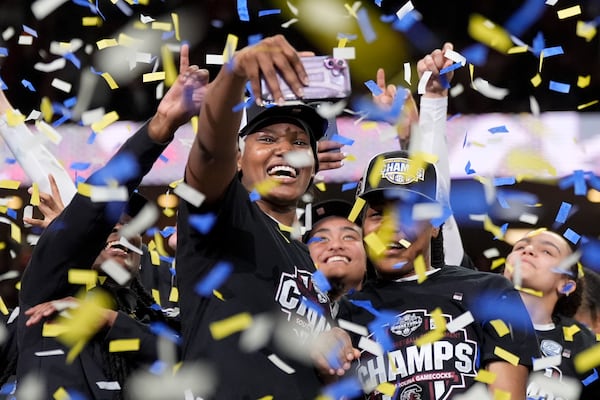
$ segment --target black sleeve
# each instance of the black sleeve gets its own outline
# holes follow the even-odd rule
[[[133,351],[120,353],[124,355],[132,354],[131,360],[141,364],[150,364],[158,359],[158,349],[157,347],[158,337],[151,332],[149,326],[135,320],[119,310],[119,312],[114,324],[108,331],[104,339],[108,350],[111,341],[127,339],[139,339],[139,349]]]
[[[68,272],[70,268],[89,269],[99,253],[116,222],[114,215],[118,217],[125,207],[125,202],[114,203],[94,202],[89,198],[78,193],[64,210],[48,227],[41,236],[33,252],[29,263],[22,277],[19,301],[24,310],[39,303],[74,295],[80,287],[68,283]],[[131,194],[151,168],[153,164],[167,145],[155,143],[148,135],[148,123],[146,123],[131,137],[126,141],[106,165],[88,178],[87,183],[101,185],[108,172],[112,170],[127,157],[135,163],[128,164],[132,170],[120,185],[125,185]],[[111,208],[110,217],[106,211],[109,203]]]

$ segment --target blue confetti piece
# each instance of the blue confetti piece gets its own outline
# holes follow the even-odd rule
[[[546,48],[541,51],[541,54],[543,54],[543,57],[546,58],[558,55],[560,55],[564,54],[563,48],[560,46],[556,46],[554,47]]]
[[[164,161],[162,162],[168,163],[169,161],[168,157],[167,157],[163,154],[162,153],[159,157],[159,160]]]
[[[322,291],[327,292],[331,290],[331,285],[326,277],[321,270],[316,270],[312,275],[312,279],[315,285]]]
[[[91,165],[91,163],[87,162],[72,162],[69,168],[73,170],[79,171],[83,171],[88,169]]]
[[[352,41],[357,39],[358,37],[359,36],[355,34],[337,33],[336,39],[339,40],[343,39],[347,39],[348,41]]]
[[[58,127],[66,122],[70,119],[70,114],[63,114],[60,118],[53,122],[52,125],[54,127]]]
[[[75,179],[76,186],[80,183],[85,183],[85,178],[76,174]]]
[[[254,98],[252,96],[245,101],[243,101],[235,105],[232,109],[233,112],[238,112],[242,110],[243,109],[247,108],[254,102]]]
[[[8,49],[4,47],[0,47],[0,56],[8,56],[9,52],[8,54]]]
[[[75,106],[77,102],[77,97],[75,96],[72,97],[67,99],[63,101],[63,105],[68,108],[71,108]]]
[[[23,29],[24,32],[28,33],[28,34],[37,38],[38,36],[37,32],[32,28],[31,28],[26,25],[22,25]]]
[[[249,193],[249,198],[251,202],[255,202],[259,200],[261,197],[259,193],[255,190],[253,190],[253,191]]]
[[[599,375],[596,369],[594,367],[593,373],[589,375],[589,376],[582,380],[582,384],[585,386],[587,386],[594,382],[598,379]]]
[[[382,314],[374,308],[370,300],[352,300],[351,298],[350,302],[356,306],[364,309],[370,313],[375,316],[379,316]]]
[[[493,182],[494,186],[512,185],[516,183],[516,178],[514,177],[497,177],[499,178],[494,178]]]
[[[167,363],[163,362],[164,361],[157,360],[149,367],[148,371],[153,374],[156,375],[161,375],[166,371]]]
[[[452,210],[448,205],[444,205],[442,208],[442,215],[439,217],[431,219],[431,223],[434,228],[438,228],[439,227],[453,214]]]
[[[402,261],[397,263],[392,266],[393,269],[400,269],[406,265],[407,263],[407,261]]]
[[[585,196],[587,192],[587,187],[583,170],[576,170],[573,172],[574,186],[574,194],[577,195],[581,196]]]
[[[462,67],[463,66],[461,63],[457,62],[447,67],[442,69],[439,73],[442,75],[455,70]]]
[[[538,57],[540,56],[541,52],[545,47],[545,40],[544,36],[542,32],[538,32],[534,38],[532,42],[532,53]]]
[[[103,73],[103,72],[95,70],[96,69],[92,66],[91,65],[90,70],[91,72],[97,75],[102,75]]]
[[[348,183],[344,183],[342,186],[341,190],[342,192],[350,190],[356,189],[357,185],[358,187],[358,182],[352,182]]]
[[[150,325],[150,331],[157,336],[163,337],[177,344],[179,344],[181,340],[177,332],[164,323],[162,322],[151,322]]]
[[[80,69],[81,67],[81,61],[72,53],[66,53],[65,55],[64,53],[64,58],[71,62],[77,69]]]
[[[446,89],[450,89],[451,87],[451,86],[445,74],[440,74],[439,76],[439,80],[442,87]]]
[[[501,126],[493,127],[488,129],[489,132],[493,134],[500,133],[505,133],[509,132],[505,125],[503,125]]]
[[[161,230],[159,232],[163,238],[166,238],[170,236],[176,232],[176,228],[172,226],[168,226]]]
[[[476,173],[476,171],[475,170],[471,168],[471,161],[469,160],[466,165],[465,168],[465,172],[468,176],[469,175]]]
[[[367,80],[369,81],[364,82],[365,86],[369,89],[373,96],[378,96],[384,93],[384,91],[377,85],[375,81],[371,80]]]
[[[389,22],[394,22],[392,26],[394,29],[405,33],[413,27],[418,21],[418,14],[413,10],[404,15],[400,20],[395,14],[391,15],[391,21]]]
[[[383,0],[375,0],[374,2],[376,6],[381,7],[382,1]]]
[[[168,32],[163,32],[161,36],[161,40],[165,41],[170,39],[174,37],[175,35],[175,31],[166,31]]]
[[[247,0],[237,0],[237,10],[240,21],[248,21],[250,20],[249,15],[247,3]]]
[[[174,258],[169,256],[161,255],[159,255],[159,259],[171,265],[174,260]]]
[[[15,392],[16,388],[16,382],[6,382],[0,389],[0,394],[3,395],[8,395]]]
[[[571,243],[576,244],[578,243],[581,237],[580,235],[571,229],[570,228],[566,228],[568,229],[563,233],[563,237],[564,237],[571,242]]]
[[[261,17],[266,16],[282,14],[280,9],[269,9],[267,10],[261,10],[258,12],[258,16]]]
[[[12,158],[5,158],[5,163],[11,165],[16,163],[16,159]]]
[[[500,228],[501,237],[494,237],[494,240],[502,240],[502,239],[505,235],[508,229],[509,224],[508,223],[504,223]]]
[[[510,205],[509,205],[503,192],[498,192],[496,198],[498,202],[502,208],[506,209],[510,208]]]
[[[324,396],[328,398],[335,399],[356,398],[360,397],[363,393],[362,386],[359,380],[355,377],[347,377],[336,381],[324,387],[322,391]]]
[[[312,310],[318,315],[322,316],[323,314],[323,308],[317,303],[309,299],[302,295],[301,300],[301,304],[307,308],[308,309]]]
[[[586,268],[590,268],[596,272],[600,273],[600,240],[597,238],[584,237],[585,241],[582,239],[581,249],[582,253],[580,261]]]
[[[363,7],[357,13],[358,23],[363,37],[366,43],[371,43],[376,40],[376,35],[374,30],[369,19],[367,9]]]
[[[7,215],[13,219],[17,219],[17,214],[16,210],[9,208],[8,207],[6,211],[6,215]]]
[[[313,243],[317,243],[318,242],[323,241],[323,238],[315,236],[309,239],[306,244],[308,245]]]
[[[2,79],[0,76],[0,89],[5,90],[9,89],[8,88],[8,87]]]
[[[466,59],[470,63],[476,66],[481,66],[485,64],[488,57],[489,52],[489,48],[479,43],[470,46],[464,49],[461,53]]]
[[[466,144],[467,146],[468,131],[465,131],[465,133],[463,141],[462,148],[465,148]]]
[[[171,275],[171,276],[175,277],[177,275],[176,273],[176,269],[172,267],[168,269],[170,270],[169,271]]]
[[[525,32],[537,21],[541,18],[546,8],[546,5],[544,1],[536,0],[527,0],[506,22],[504,26],[505,30],[516,36],[520,36]]]
[[[90,145],[94,143],[97,135],[96,134],[96,133],[92,131],[89,136],[86,142],[86,143]]]
[[[215,265],[203,279],[197,284],[195,288],[195,292],[201,296],[206,297],[211,296],[213,291],[219,288],[227,279],[231,273],[233,269],[232,264],[227,262],[221,261]]]
[[[214,213],[208,213],[206,214],[200,214],[190,215],[189,220],[189,224],[195,229],[199,232],[203,234],[207,234],[212,228],[215,222],[217,217]]]
[[[249,46],[256,44],[262,40],[263,36],[262,34],[254,34],[248,36],[248,45],[251,45]]]
[[[549,89],[556,92],[563,93],[569,93],[570,89],[570,84],[563,83],[550,80],[549,85]]]
[[[26,88],[32,92],[36,92],[36,90],[32,84],[32,83],[25,79],[24,78],[21,82],[22,85]]]
[[[330,140],[340,143],[344,145],[351,146],[354,142],[354,140],[347,138],[343,136],[339,135],[336,134],[331,137]]]
[[[128,153],[123,153],[115,156],[102,168],[94,173],[89,179],[89,183],[93,185],[106,185],[115,181],[119,186],[138,176],[140,167],[135,157]]]
[[[572,204],[566,202],[562,202],[559,210],[555,219],[556,222],[563,223],[565,222],[571,210],[572,206]]]

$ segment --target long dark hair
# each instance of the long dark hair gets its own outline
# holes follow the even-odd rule
[[[560,314],[571,318],[574,316],[582,302],[585,284],[583,279],[581,279],[579,268],[579,264],[575,263],[568,268],[569,274],[565,274],[570,279],[574,281],[576,285],[575,290],[567,295],[568,294],[561,294],[553,310],[553,314]]]

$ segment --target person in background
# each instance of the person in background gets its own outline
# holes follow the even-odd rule
[[[582,323],[592,330],[598,336],[600,333],[600,274],[588,268],[584,268],[584,274],[582,278],[584,282],[583,299],[574,317],[578,321]]]
[[[576,385],[578,389],[583,389],[579,399],[585,400],[597,398],[600,388],[598,373],[595,369],[584,373],[577,373],[573,361],[578,353],[596,344],[595,335],[585,326],[573,318],[582,301],[584,291],[583,284],[577,262],[568,260],[574,252],[565,238],[554,232],[544,229],[540,229],[530,232],[514,244],[511,252],[507,257],[504,275],[513,282],[518,289],[536,330],[541,354],[546,357],[561,356],[560,362],[545,369],[544,376],[562,380],[566,384]],[[553,393],[542,383],[531,380],[527,390],[527,399],[564,398],[558,393]],[[575,378],[568,382],[566,377]]]

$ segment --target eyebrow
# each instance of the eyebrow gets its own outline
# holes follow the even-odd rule
[[[344,226],[340,228],[343,231],[350,231],[356,233],[361,234],[360,228],[347,226]],[[324,228],[320,228],[312,233],[311,237],[314,236],[319,233],[328,233],[332,231],[330,228],[326,228],[322,227]]]
[[[547,245],[552,247],[556,249],[560,255],[562,252],[558,246],[552,242],[547,240],[542,240],[540,243],[543,245]],[[515,247],[518,243],[522,242],[526,242],[524,243],[529,244],[531,243],[531,239],[529,238],[524,238],[519,240],[515,243]]]

